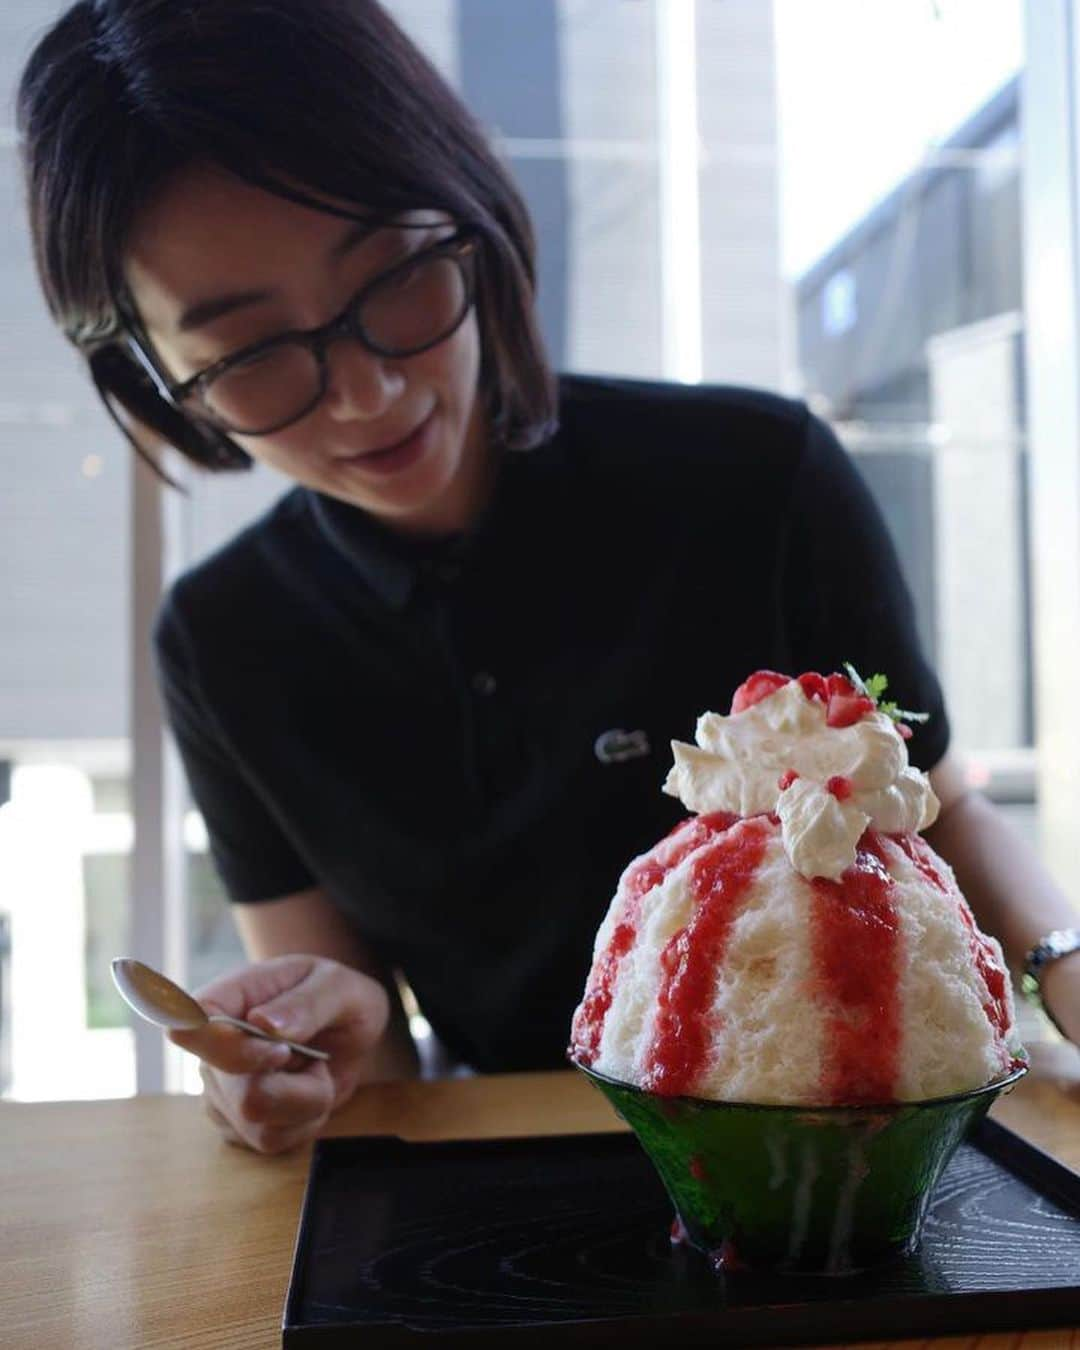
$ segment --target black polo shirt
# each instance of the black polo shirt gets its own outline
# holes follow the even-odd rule
[[[505,455],[492,505],[469,536],[433,547],[397,538],[357,509],[301,488],[178,582],[165,599],[156,633],[161,682],[171,723],[227,890],[236,901],[270,900],[319,883],[386,963],[403,970],[436,1034],[451,1051],[481,1072],[562,1066],[570,1018],[587,974],[594,936],[623,867],[680,819],[682,806],[661,793],[673,738],[690,739],[702,710],[727,710],[734,687],[755,668],[884,671],[900,704],[933,713],[909,745],[914,763],[929,768],[944,754],[949,734],[938,684],[919,653],[911,603],[879,513],[843,449],[802,404],[743,389],[675,386],[574,377],[562,380],[560,432],[537,451]]]

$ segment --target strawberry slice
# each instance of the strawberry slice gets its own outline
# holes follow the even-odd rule
[[[749,676],[736,690],[732,699],[731,714],[739,713],[759,702],[790,682],[790,677],[770,670],[760,670]]]
[[[836,728],[846,727],[854,724],[867,715],[874,712],[876,705],[870,698],[853,693],[835,693],[831,695],[828,703],[826,721],[828,726]]]
[[[828,704],[829,694],[828,684],[824,676],[816,672],[808,672],[798,676],[798,682],[807,699],[817,699],[824,704]]]
[[[827,685],[829,696],[852,696],[856,694],[855,688],[848,678],[841,674],[834,672],[827,677]]]
[[[827,779],[826,790],[839,801],[847,800],[852,795],[853,785],[850,778],[840,775],[836,775]]]

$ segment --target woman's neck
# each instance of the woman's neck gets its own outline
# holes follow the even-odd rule
[[[482,516],[492,498],[497,480],[500,457],[490,437],[483,403],[478,397],[466,434],[460,469],[446,491],[426,509],[421,520],[394,522],[390,527],[400,533],[414,538],[437,539],[468,533]]]

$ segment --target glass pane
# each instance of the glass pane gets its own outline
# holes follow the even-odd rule
[[[970,781],[989,795],[1037,849],[1042,842],[1037,804],[1031,624],[1029,462],[1023,380],[1024,338],[1021,146],[1024,41],[1022,0],[950,0],[905,6],[842,0],[775,0],[784,270],[791,296],[795,390],[832,423],[857,460],[889,524],[916,602],[921,637],[943,681],[954,735]],[[1022,1032],[1042,1035],[1037,1015],[1018,999]]]
[[[1025,414],[1019,364],[1023,347],[1018,126],[1023,45],[1021,0],[684,0],[393,0],[388,7],[449,77],[505,154],[530,206],[539,234],[541,319],[552,358],[564,370],[760,385],[805,398],[838,429],[880,501],[916,598],[921,635],[944,678],[957,738],[978,779],[1035,833]],[[0,254],[7,282],[0,345],[0,596],[0,802],[0,926],[0,1072],[9,1093],[67,1096],[131,1091],[130,1036],[106,974],[127,926],[126,861],[133,833],[128,783],[128,451],[96,407],[81,368],[48,323],[32,272],[10,129],[1,139]],[[196,812],[174,821],[186,844],[190,984],[196,986],[243,958]],[[184,562],[197,562],[290,486],[268,470],[244,476],[196,476],[184,504]],[[25,0],[0,14],[0,76],[9,92],[32,41],[64,5]],[[64,1052],[50,1055],[38,1010],[45,955],[65,971],[65,1012],[48,1023]]]
[[[834,424],[874,490],[895,537],[918,608],[921,633],[946,686],[956,747],[970,756],[979,778],[1013,785],[1019,775],[1032,791],[1031,659],[1028,615],[1026,459],[1023,429],[1019,118],[1023,45],[1020,0],[894,6],[827,0],[813,7],[776,0],[785,273],[792,284],[797,390]]]
[[[126,948],[129,897],[127,869],[133,831],[129,797],[129,462],[74,353],[50,323],[34,274],[12,127],[0,128],[0,266],[5,284],[0,332],[0,970],[0,1093],[25,1100],[121,1096],[134,1092],[133,1036],[109,975],[109,960]],[[0,9],[0,78],[5,109],[11,110],[15,80],[29,48],[61,6],[23,3]]]

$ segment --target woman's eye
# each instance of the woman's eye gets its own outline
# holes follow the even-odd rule
[[[397,291],[408,290],[416,281],[421,266],[412,266],[404,269],[386,281],[387,288]]]
[[[231,364],[230,369],[235,370],[247,369],[257,365],[273,357],[278,348],[272,348],[267,349],[242,355]]]

